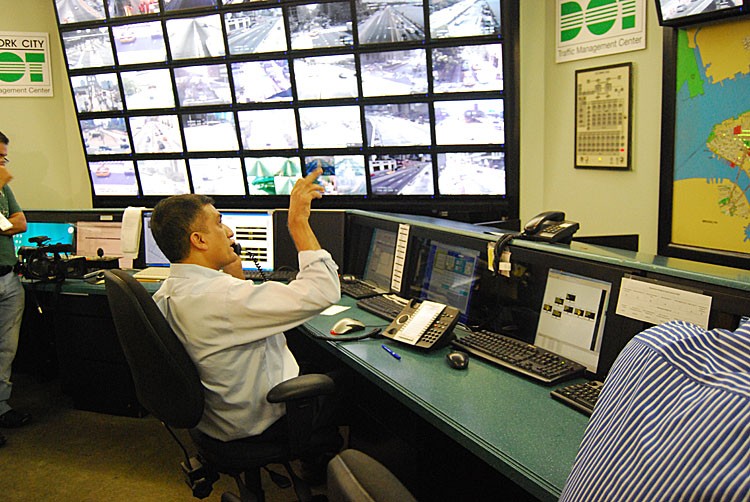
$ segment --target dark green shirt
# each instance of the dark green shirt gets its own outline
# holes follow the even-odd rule
[[[18,203],[11,189],[7,183],[0,191],[0,210],[7,219],[10,215],[23,211]],[[0,235],[0,265],[14,265],[17,261],[13,240],[13,236]]]

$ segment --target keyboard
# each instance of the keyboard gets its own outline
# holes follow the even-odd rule
[[[385,293],[385,291],[379,289],[374,286],[359,280],[349,280],[345,281],[341,280],[341,292],[355,299],[360,299],[379,295]]]
[[[263,271],[262,273],[258,270],[242,270],[246,280],[252,280],[258,282],[266,280],[271,281],[289,282],[295,279],[298,271],[294,270],[285,270]]]
[[[546,384],[553,384],[580,375],[586,369],[583,365],[536,346],[521,341],[516,339],[485,330],[480,330],[455,340],[451,343],[456,347],[483,359]]]
[[[409,301],[396,295],[391,294],[383,295],[364,298],[357,302],[357,307],[390,321],[396,318]]]
[[[550,395],[554,398],[589,416],[591,415],[604,383],[600,381],[589,381],[583,383],[573,384],[553,390]]]

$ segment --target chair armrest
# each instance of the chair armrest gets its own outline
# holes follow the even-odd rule
[[[271,389],[266,396],[267,400],[272,403],[279,403],[299,399],[305,399],[322,395],[333,394],[335,391],[335,385],[333,381],[329,376],[322,374],[305,374],[280,383]]]
[[[328,376],[323,374],[307,374],[290,379],[275,386],[267,393],[266,400],[272,403],[285,403],[289,444],[293,458],[300,458],[311,451],[311,438],[315,429],[315,418],[319,409],[319,396],[334,394],[336,389],[334,381]]]

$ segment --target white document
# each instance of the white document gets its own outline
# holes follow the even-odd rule
[[[653,324],[659,324],[673,320],[687,321],[707,329],[712,299],[711,296],[701,294],[644,280],[623,277],[616,312],[617,314]]]
[[[13,227],[13,225],[4,215],[0,214],[0,231],[4,231],[8,230]]]
[[[328,316],[332,316],[338,314],[351,308],[351,307],[339,305],[332,305],[319,314],[321,315]]]

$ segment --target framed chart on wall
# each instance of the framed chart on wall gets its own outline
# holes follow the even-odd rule
[[[631,63],[620,64],[576,71],[575,118],[575,168],[630,169],[631,103]]]
[[[659,231],[659,254],[743,268],[750,268],[750,107],[750,53],[746,36],[750,29],[750,18],[746,17],[699,26],[664,30],[664,65]]]

